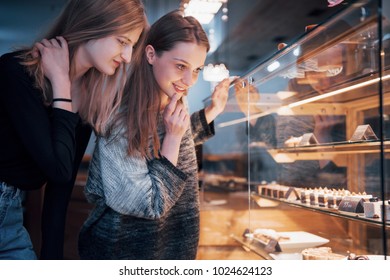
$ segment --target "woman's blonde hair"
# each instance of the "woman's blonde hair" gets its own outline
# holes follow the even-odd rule
[[[114,35],[126,33],[140,28],[144,29],[148,26],[143,4],[141,0],[70,0],[50,30],[44,37],[49,39],[58,36],[63,36],[68,43],[70,60],[70,78],[74,75],[75,66],[74,59],[76,51],[80,46],[90,40],[94,40]],[[81,101],[81,105],[79,109],[79,113],[83,120],[91,124],[97,133],[104,133],[107,123],[120,104],[123,88],[126,81],[129,65],[122,64],[117,70],[114,75],[110,76],[103,74],[93,67],[85,74],[82,80]],[[44,76],[41,65],[40,59],[33,56],[33,48],[25,50],[22,55],[23,63],[27,68],[29,73],[35,78],[36,86],[42,90],[45,103],[50,104],[52,100],[52,92],[50,83]],[[142,34],[140,40],[142,40]]]

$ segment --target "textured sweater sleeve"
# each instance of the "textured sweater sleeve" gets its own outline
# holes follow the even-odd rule
[[[149,219],[157,219],[163,216],[176,202],[183,190],[187,176],[164,158],[148,160],[142,157],[132,156],[127,156],[127,141],[121,137],[117,137],[111,141],[104,138],[98,138],[90,168],[86,191],[90,201],[96,199],[96,196],[100,197],[104,197],[105,203],[111,208],[119,213]]]
[[[194,112],[191,116],[191,127],[193,135],[193,137],[195,145],[199,145],[203,143],[210,138],[215,135],[214,122],[211,122],[209,125],[207,122],[204,109],[201,110],[196,112]]]
[[[64,183],[70,180],[72,176],[74,158],[76,145],[75,140],[75,130],[80,118],[77,114],[64,110],[54,108],[50,114],[47,109],[43,104],[41,92],[34,87],[32,78],[28,76],[23,67],[15,57],[7,55],[1,58],[0,83],[2,88],[0,97],[13,128],[18,136],[27,152],[45,176],[54,182]]]

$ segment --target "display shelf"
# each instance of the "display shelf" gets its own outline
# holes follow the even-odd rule
[[[382,142],[378,140],[369,140],[367,141],[352,141],[328,143],[312,145],[289,147],[274,149],[269,149],[268,151],[275,161],[280,163],[293,162],[299,160],[314,160],[312,159],[320,160],[333,160],[339,166],[347,166],[347,160],[346,155],[369,154],[379,154],[381,151]],[[390,158],[390,141],[386,140],[383,144],[383,150],[386,154],[386,158]],[[256,151],[252,151],[252,155],[256,155]]]
[[[252,106],[256,106],[259,108],[266,108],[259,113],[253,114],[248,113],[248,116],[218,123],[218,127],[226,127],[253,120],[272,114],[284,116],[319,114],[344,115],[351,110],[371,108],[378,102],[377,90],[378,92],[378,82],[382,82],[384,87],[390,87],[390,70],[387,70],[380,79],[377,74],[372,73],[356,77],[350,81],[345,82],[341,85],[334,85],[325,92],[320,94],[314,91],[303,96],[292,94],[292,98],[282,99],[276,98],[279,103],[275,103],[275,97],[270,99],[264,98],[260,99],[260,102],[256,102],[248,103]],[[390,105],[390,93],[385,93],[383,97],[383,105]],[[353,95],[349,94],[352,89],[355,93]],[[269,103],[267,99],[272,100],[273,103]],[[232,99],[233,95],[228,98]],[[278,95],[278,92],[273,95]]]
[[[250,212],[249,230],[265,228],[281,232],[303,231],[329,239],[329,247],[344,254],[348,251],[366,255],[386,255],[390,248],[390,218],[366,218],[386,213],[379,212],[377,203],[366,205],[360,199],[371,197],[388,203],[390,196],[390,88],[390,3],[378,0],[357,0],[350,3],[338,14],[322,23],[240,77],[240,82],[229,89],[228,108],[215,121],[216,134],[213,142],[205,143],[203,173],[212,181],[214,174],[230,179],[247,177],[248,205]],[[306,188],[311,189],[317,186],[329,190],[344,190],[352,195],[343,196],[340,208],[329,208],[300,203],[296,190]],[[237,234],[234,238],[263,258],[272,257],[257,248],[257,244]],[[347,209],[348,202],[355,203],[356,209]],[[278,195],[269,195],[268,190],[279,191]],[[266,186],[265,193],[257,190],[260,186]],[[367,215],[354,213],[362,211],[364,205]],[[272,189],[273,181],[279,189]],[[353,194],[365,194],[356,198]]]
[[[287,147],[271,150],[277,153],[289,153],[312,152],[340,153],[347,153],[345,154],[355,153],[374,153],[379,152],[382,144],[382,142],[378,140],[367,140],[363,141],[351,141],[341,142],[325,143],[309,145],[301,146]],[[390,151],[390,141],[386,140],[383,144],[386,152]]]
[[[289,147],[285,147],[274,150],[270,150],[279,153],[316,152],[322,152],[349,153],[364,153],[376,153],[380,151],[382,143],[382,141],[376,140],[366,140],[362,141],[349,141],[341,142],[325,143],[309,145],[301,146]],[[390,141],[386,139],[383,143],[385,151],[390,151]]]
[[[332,209],[330,208],[317,206],[313,205],[303,204],[297,201],[292,201],[284,199],[274,198],[267,196],[265,196],[252,192],[250,197],[256,202],[260,198],[262,198],[278,202],[284,203],[290,206],[296,207],[328,215],[340,217],[350,220],[357,221],[371,225],[380,227],[384,226],[390,230],[390,222],[384,222],[378,219],[368,218],[364,217],[364,213],[354,213],[342,212],[336,209]]]

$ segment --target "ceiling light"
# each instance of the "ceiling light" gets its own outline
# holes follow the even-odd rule
[[[184,15],[187,16],[192,16],[196,18],[201,24],[209,24],[212,20],[215,14],[218,13],[219,9],[221,8],[222,4],[227,2],[227,0],[190,0],[189,2],[184,5]]]
[[[199,13],[216,14],[219,10],[222,5],[223,4],[219,1],[196,0],[190,0],[188,4],[188,5],[185,6],[185,10],[189,12],[190,13]]]
[[[189,14],[185,13],[185,16],[192,16],[198,20],[200,24],[209,24],[212,20],[214,16],[214,14],[198,13],[191,13]]]

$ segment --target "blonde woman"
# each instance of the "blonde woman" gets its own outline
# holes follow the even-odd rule
[[[37,189],[46,183],[42,227],[42,240],[41,259],[63,259],[63,243],[66,212],[78,167],[86,148],[92,129],[99,133],[103,133],[107,122],[120,103],[122,91],[133,51],[147,24],[143,5],[140,0],[70,0],[44,39],[35,43],[32,47],[5,54],[0,59],[0,212],[0,259],[35,259],[36,255],[28,234],[23,225],[21,198],[22,192]]]

